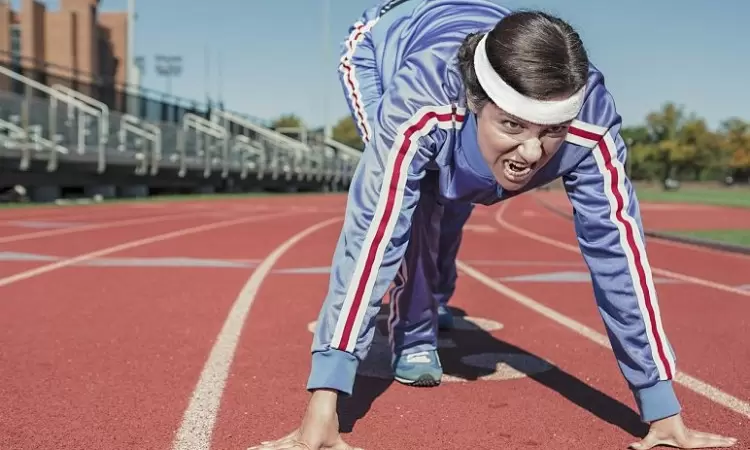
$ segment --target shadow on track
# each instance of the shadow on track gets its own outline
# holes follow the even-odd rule
[[[644,437],[648,427],[642,423],[637,413],[629,407],[527,351],[497,338],[466,317],[464,310],[452,308],[455,316],[456,329],[440,333],[441,341],[450,339],[455,345],[441,347],[439,351],[445,376],[458,378],[466,382],[471,382],[495,375],[500,371],[507,378],[517,378],[525,375],[593,414],[602,420],[620,428],[635,437]],[[373,344],[366,360],[361,364],[352,397],[340,398],[338,406],[341,433],[350,433],[357,421],[369,411],[376,399],[386,391],[393,382],[390,366],[390,349],[388,345],[386,320],[390,306],[384,304],[381,309]],[[435,391],[434,404],[437,409],[440,405],[440,386]]]

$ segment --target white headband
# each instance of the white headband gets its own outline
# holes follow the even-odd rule
[[[539,125],[549,125],[563,123],[574,119],[578,116],[583,104],[586,90],[585,86],[569,98],[558,101],[545,101],[533,99],[522,95],[510,86],[499,76],[490,63],[486,51],[487,34],[486,33],[475,50],[474,65],[478,81],[490,98],[498,107],[519,118]]]

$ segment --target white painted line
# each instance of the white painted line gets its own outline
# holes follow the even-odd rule
[[[54,263],[48,264],[28,270],[6,277],[0,279],[0,287],[4,287],[13,283],[85,261],[103,256],[137,247],[167,240],[192,234],[235,225],[280,217],[295,214],[291,213],[278,213],[252,217],[221,221],[179,230],[127,242],[62,260]]]
[[[745,260],[746,261],[750,260],[750,255],[739,253],[724,251],[685,242],[672,241],[651,236],[647,238],[649,243],[653,242],[657,244],[671,247],[685,249],[690,251],[694,251],[716,255],[723,257],[727,257],[735,259]]]
[[[462,261],[457,261],[458,269],[491,289],[561,325],[608,349],[612,349],[609,339],[604,335],[587,326],[548,307],[519,292],[514,290],[483,273]],[[750,418],[750,403],[735,397],[705,382],[683,372],[677,372],[674,381],[692,391],[747,418]],[[496,219],[503,227],[533,239],[561,248],[578,252],[578,248],[513,226],[503,220],[502,214],[507,204],[503,204],[496,215]],[[656,273],[658,269],[651,269]]]
[[[580,247],[568,244],[512,225],[505,220],[503,216],[510,202],[502,203],[495,215],[495,219],[503,228],[534,240],[565,250],[574,252],[580,254]],[[653,273],[698,285],[722,291],[740,295],[750,297],[750,291],[745,291],[732,286],[680,273],[658,268],[652,266]]]
[[[172,446],[172,450],[186,450],[209,449],[215,423],[229,370],[233,360],[239,338],[248,313],[265,278],[282,255],[303,238],[342,219],[334,218],[316,224],[294,235],[274,250],[260,263],[246,283],[232,307],[211,351],[202,371]]]
[[[466,223],[463,228],[466,231],[471,231],[481,233],[493,233],[497,231],[496,228],[489,225],[482,224],[478,224]]]
[[[462,261],[457,261],[458,269],[493,290],[559,324],[608,349],[612,349],[609,339],[604,335],[587,326],[548,307],[517,291],[510,288],[468,265]],[[675,377],[674,381],[692,391],[745,417],[750,419],[750,403],[737,398],[705,382],[684,373],[678,372]]]
[[[15,242],[68,234],[80,232],[106,229],[134,225],[163,222],[171,220],[203,216],[209,213],[198,213],[193,212],[189,213],[171,214],[157,216],[153,216],[92,224],[75,227],[57,229],[34,232],[24,233],[8,236],[0,237],[0,244]]]
[[[723,257],[727,257],[744,260],[750,260],[750,255],[739,253],[729,252],[685,242],[673,241],[651,236],[647,237],[647,243],[651,243],[694,251],[695,251],[717,255]],[[556,213],[543,206],[541,209],[547,217],[552,217],[558,220],[571,223],[571,219],[564,217]],[[548,205],[555,208],[547,199],[538,199],[537,201]]]
[[[94,211],[90,211],[86,213],[77,212],[76,214],[64,214],[60,211],[54,214],[41,217],[13,218],[0,220],[0,225],[5,226],[10,226],[19,227],[18,222],[87,222],[93,220],[99,221],[104,220],[120,219],[125,218],[134,213],[144,212],[145,211],[132,210],[135,208],[121,208],[117,209],[111,208]]]

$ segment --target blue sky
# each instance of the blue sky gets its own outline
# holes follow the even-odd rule
[[[269,120],[283,113],[297,113],[311,126],[321,125],[326,119],[334,120],[349,114],[336,77],[336,56],[349,26],[373,0],[330,0],[329,39],[325,40],[323,0],[137,0],[136,53],[146,58],[148,64],[142,81],[145,87],[165,91],[167,82],[155,75],[153,57],[157,54],[181,55],[184,62],[183,74],[173,82],[172,93],[186,98],[204,100],[207,90],[216,99],[220,85],[216,63],[220,52],[222,64],[221,92],[227,108]],[[510,8],[539,8],[559,15],[573,24],[581,33],[593,61],[603,72],[626,125],[640,123],[648,112],[658,109],[665,101],[674,101],[706,118],[712,127],[731,115],[750,119],[750,29],[745,18],[750,17],[750,0],[622,0],[497,0]],[[102,10],[125,10],[127,0],[102,0]],[[205,50],[211,51],[211,72],[206,81]],[[322,106],[328,98],[329,113],[327,118]],[[57,1],[47,1],[48,8],[56,8]]]

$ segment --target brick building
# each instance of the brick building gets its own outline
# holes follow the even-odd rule
[[[48,10],[43,2],[32,0],[22,0],[19,11],[13,11],[7,0],[0,0],[0,65],[17,69],[25,75],[43,82],[52,79],[56,82],[68,85],[96,97],[100,97],[91,85],[123,86],[126,82],[127,28],[127,12],[99,12],[99,0],[59,0],[59,10]]]

